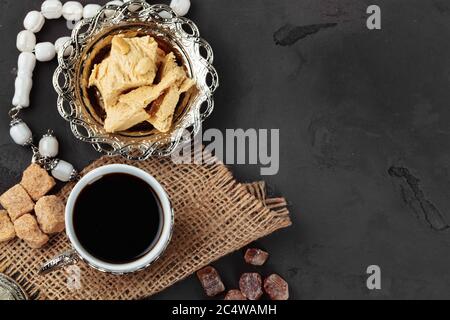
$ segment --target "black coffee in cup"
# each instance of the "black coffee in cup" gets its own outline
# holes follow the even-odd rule
[[[108,174],[88,185],[81,191],[75,203],[73,214],[73,225],[75,234],[82,247],[92,256],[102,261],[113,264],[122,264],[135,261],[150,252],[160,237],[163,221],[163,215],[160,201],[155,192],[147,182],[133,175],[121,173]]]

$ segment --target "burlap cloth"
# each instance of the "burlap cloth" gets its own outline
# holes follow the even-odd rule
[[[229,170],[223,164],[201,165],[174,165],[170,159],[153,159],[143,162],[129,162],[122,159],[105,157],[96,161],[83,170],[83,174],[104,164],[123,163],[131,164],[147,171],[158,179],[168,192],[174,207],[175,215],[174,235],[168,248],[161,258],[146,270],[131,275],[121,276],[102,273],[93,269],[82,263],[77,263],[81,270],[80,289],[74,289],[67,285],[67,270],[57,271],[45,276],[38,275],[37,271],[44,261],[66,250],[70,249],[70,245],[64,233],[54,237],[46,247],[40,250],[31,250],[24,242],[17,240],[0,246],[0,271],[16,279],[34,299],[109,299],[141,299],[157,293],[192,274],[199,269],[236,250],[279,229],[287,227],[291,224],[285,200],[281,198],[267,199],[264,183],[243,184],[236,182]],[[68,184],[60,191],[60,196],[65,199],[74,185]]]

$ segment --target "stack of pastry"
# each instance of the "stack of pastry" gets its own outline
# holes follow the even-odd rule
[[[194,86],[194,81],[187,76],[185,69],[177,64],[176,58],[173,52],[167,53],[159,48],[157,41],[151,36],[136,37],[128,38],[122,35],[113,36],[110,54],[101,62],[93,67],[89,80],[89,87],[96,87],[102,97],[106,115],[104,126],[107,132],[113,133],[127,130],[143,122],[148,122],[160,132],[168,132],[171,128],[176,107],[182,93],[186,92]]]

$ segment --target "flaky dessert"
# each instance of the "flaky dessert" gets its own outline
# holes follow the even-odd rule
[[[132,37],[127,37],[123,35],[116,35],[112,38],[110,53],[100,62],[95,64],[89,78],[88,88],[96,87],[101,96],[106,117],[104,121],[104,129],[110,133],[125,131],[143,122],[147,122],[160,132],[167,132],[171,129],[176,108],[182,94],[190,90],[195,84],[193,80],[189,78],[184,68],[178,65],[176,57],[172,51],[168,53],[160,48],[157,41],[152,36]]]

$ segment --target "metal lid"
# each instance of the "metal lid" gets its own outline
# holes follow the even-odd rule
[[[0,300],[28,300],[28,297],[24,290],[12,279],[3,274],[0,273]]]

